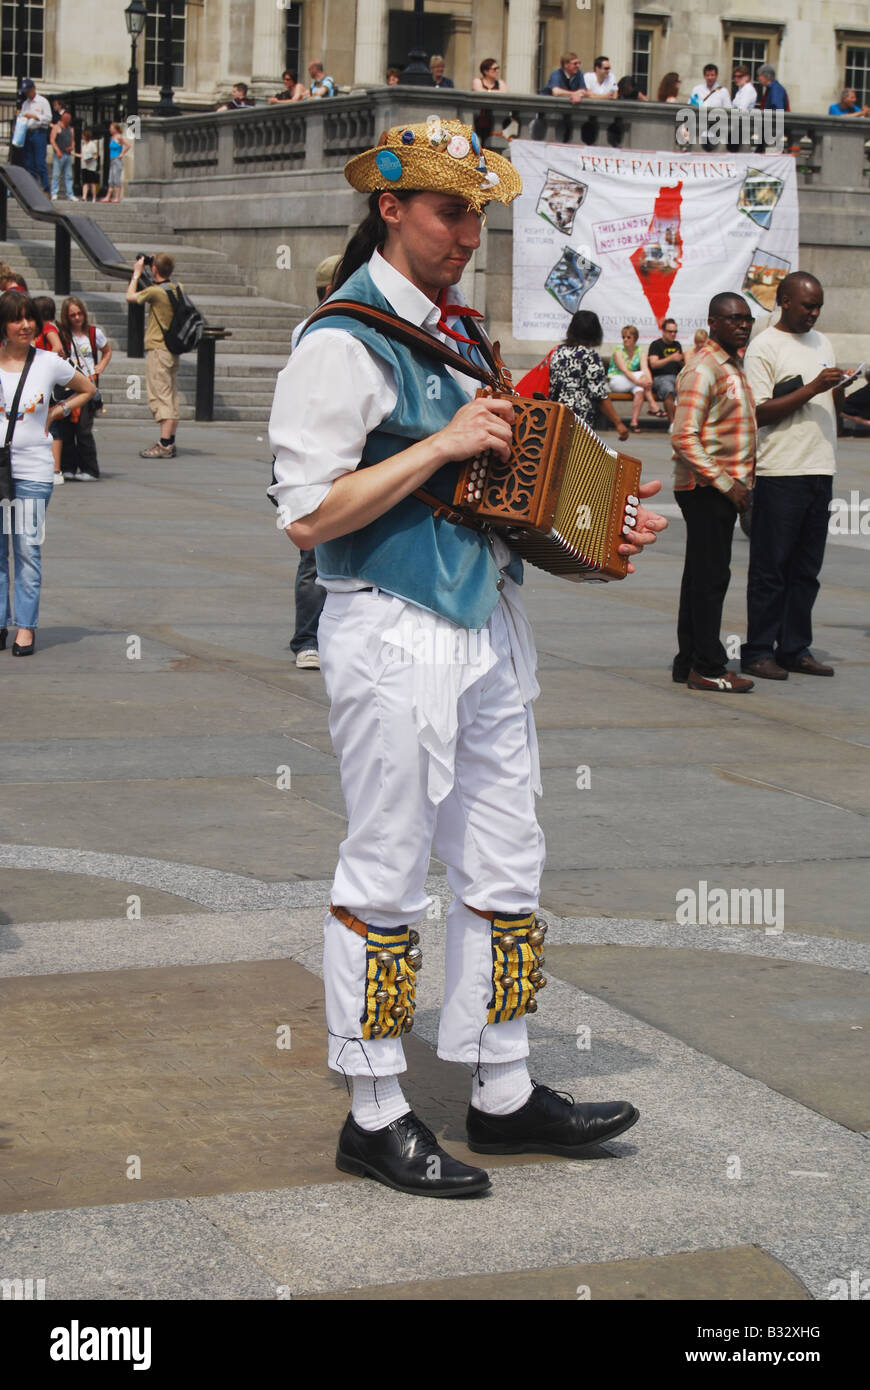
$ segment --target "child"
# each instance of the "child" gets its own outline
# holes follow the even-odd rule
[[[94,140],[92,130],[86,128],[82,133],[81,152],[77,156],[81,161],[82,200],[87,201],[90,193],[91,200],[96,202],[99,179],[98,174],[98,142]]]

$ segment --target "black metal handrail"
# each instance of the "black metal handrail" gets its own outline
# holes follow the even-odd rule
[[[73,238],[94,267],[104,275],[129,282],[133,272],[102,228],[89,217],[57,210],[31,175],[19,166],[0,166],[0,242],[8,238],[6,189],[14,196],[27,215],[36,220],[53,224],[55,236],[54,291],[55,295],[68,295],[71,290],[71,245]],[[198,420],[214,419],[215,343],[232,335],[222,327],[214,326],[205,329],[197,351],[196,414]],[[127,357],[140,358],[144,356],[144,305],[129,302]]]

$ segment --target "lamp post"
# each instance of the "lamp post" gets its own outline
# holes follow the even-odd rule
[[[162,16],[161,39],[163,82],[160,91],[160,101],[152,114],[169,117],[181,114],[180,108],[176,106],[173,100],[172,23],[175,0],[162,0],[164,8]]]
[[[127,115],[138,115],[138,84],[137,43],[144,29],[146,20],[146,11],[144,0],[132,0],[124,12],[127,31],[131,38],[131,57],[128,78],[128,90]]]
[[[409,62],[402,72],[400,81],[403,85],[434,86],[431,74],[426,62],[426,55],[424,39],[424,0],[414,0],[414,9],[416,33],[415,46],[408,54]]]

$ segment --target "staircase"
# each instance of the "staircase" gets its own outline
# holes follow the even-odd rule
[[[209,325],[225,327],[233,336],[216,344],[215,420],[268,423],[276,376],[288,359],[292,328],[309,311],[265,298],[245,282],[240,269],[225,254],[188,245],[168,230],[155,199],[128,199],[117,205],[57,202],[58,209],[88,215],[102,228],[131,266],[138,252],[168,251],[176,258],[176,275]],[[124,281],[101,276],[73,242],[71,262],[72,291],[86,302],[91,320],[105,332],[114,351],[111,362],[99,384],[109,418],[151,421],[145,390],[145,361],[126,357],[127,311]],[[62,298],[53,292],[54,230],[27,217],[14,199],[9,198],[7,241],[0,241],[0,257],[23,274],[33,295],[48,294],[56,300],[59,315]],[[194,419],[196,356],[193,352],[179,359],[178,381],[181,419]]]

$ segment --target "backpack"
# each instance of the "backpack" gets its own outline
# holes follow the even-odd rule
[[[517,393],[526,397],[532,397],[536,395],[549,396],[550,382],[550,363],[555,347],[519,381],[516,386]]]
[[[166,281],[164,286],[174,310],[168,330],[161,329],[167,350],[174,355],[178,356],[198,348],[205,326],[205,320],[182,289]]]

